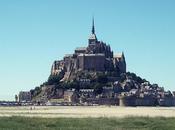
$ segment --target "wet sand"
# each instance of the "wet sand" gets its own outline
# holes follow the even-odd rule
[[[98,117],[117,117],[119,118],[131,116],[139,116],[158,117],[175,117],[175,107],[130,107],[106,106],[35,106],[29,107],[31,106],[27,106],[25,107],[0,107],[0,116],[23,116],[36,117],[53,118],[62,117],[75,118]]]

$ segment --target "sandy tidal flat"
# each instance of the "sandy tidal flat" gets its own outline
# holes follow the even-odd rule
[[[0,107],[0,116],[20,116],[39,117],[53,118],[62,117],[82,118],[87,117],[119,117],[136,116],[140,116],[159,117],[175,117],[175,107],[124,107],[110,106],[112,107],[106,106],[47,106],[49,107],[43,106],[31,106],[33,107],[28,106],[26,107]]]

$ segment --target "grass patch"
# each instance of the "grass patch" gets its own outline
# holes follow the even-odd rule
[[[40,118],[20,117],[0,117],[0,130],[175,130],[175,118],[169,118],[157,117],[153,118],[145,117],[136,117],[116,118]]]

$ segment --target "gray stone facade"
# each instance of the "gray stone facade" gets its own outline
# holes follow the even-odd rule
[[[31,93],[27,91],[21,91],[19,94],[19,102],[30,102],[32,100]]]
[[[89,70],[96,71],[104,71],[105,69],[105,65],[104,67],[105,63],[105,55],[103,54],[80,54],[78,57],[78,69],[83,70],[87,70],[91,71]]]

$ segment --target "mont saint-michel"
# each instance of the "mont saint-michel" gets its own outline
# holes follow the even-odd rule
[[[95,24],[93,18],[92,23],[92,28],[91,33],[87,41],[87,45],[84,47],[77,47],[72,54],[67,54],[60,60],[55,60],[51,68],[51,72],[48,80],[39,86],[33,89],[28,92],[22,91],[19,94],[19,102],[30,102],[38,104],[47,105],[108,105],[131,106],[175,106],[175,93],[170,91],[166,91],[163,87],[159,87],[158,84],[152,84],[148,81],[127,70],[127,61],[125,61],[125,57],[124,52],[117,53],[112,51],[112,49],[109,44],[99,40],[95,32]]]

